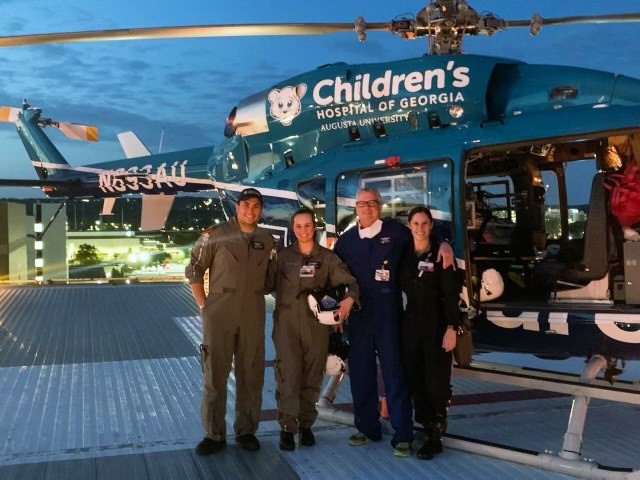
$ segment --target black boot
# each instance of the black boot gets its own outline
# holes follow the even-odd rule
[[[429,441],[430,447],[434,454],[442,453],[443,449],[442,438],[442,434],[445,427],[443,423],[436,423],[429,437]]]
[[[430,448],[429,444],[427,439],[421,448],[417,451],[416,456],[418,459],[423,460],[429,460],[433,458],[434,454],[434,453]]]
[[[307,446],[311,446],[315,445],[315,437],[311,429],[309,428],[302,428],[300,431],[299,435],[299,439],[300,445]]]
[[[287,451],[291,451],[295,450],[295,442],[293,433],[282,430],[280,433],[280,439],[279,446],[280,450]]]
[[[442,438],[446,423],[446,418],[440,418],[435,422],[425,425],[425,442],[421,449],[416,454],[417,458],[423,460],[428,460],[432,459],[434,455],[441,453],[443,451]]]
[[[226,440],[214,440],[206,436],[197,446],[195,450],[197,454],[203,456],[215,454],[226,447]]]

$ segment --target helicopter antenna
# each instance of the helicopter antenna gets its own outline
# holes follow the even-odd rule
[[[163,126],[161,129],[160,139],[159,144],[158,153],[161,153],[162,151],[164,135],[164,132],[165,130]]]

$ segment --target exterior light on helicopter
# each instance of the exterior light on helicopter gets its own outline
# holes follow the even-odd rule
[[[400,161],[400,156],[391,156],[384,159],[385,166],[390,167],[395,167],[399,165]]]
[[[571,86],[558,86],[552,88],[549,94],[549,100],[564,99],[573,99],[577,98],[578,94],[578,88]]]
[[[373,122],[373,128],[375,136],[379,138],[384,137],[388,134],[386,134],[386,130],[384,124],[381,120],[377,120]]]
[[[432,129],[436,129],[441,127],[441,122],[439,114],[436,112],[431,112],[429,115],[429,127]]]
[[[295,163],[295,159],[294,161],[292,150],[290,149],[286,151],[285,151],[283,155],[285,162],[286,166],[289,167],[293,166]]]
[[[410,126],[412,130],[417,130],[418,128],[418,118],[416,112],[409,112],[408,115],[408,121]]]
[[[464,113],[464,108],[458,104],[454,104],[449,107],[448,112],[451,117],[457,119],[461,118]]]
[[[358,128],[357,125],[351,125],[348,127],[349,137],[351,141],[359,141],[361,138],[361,136]]]
[[[236,132],[235,118],[237,111],[237,106],[234,106],[227,118],[225,123],[224,132],[224,137],[228,138],[232,137]]]
[[[239,166],[235,159],[233,152],[229,152],[228,154],[228,158],[230,162],[230,166],[232,170],[238,170],[239,168]]]

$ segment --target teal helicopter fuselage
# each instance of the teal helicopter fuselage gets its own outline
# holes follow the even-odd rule
[[[525,143],[543,143],[548,139],[633,128],[640,125],[640,80],[614,74],[574,67],[528,64],[508,59],[471,55],[441,55],[384,63],[359,65],[333,64],[296,76],[244,100],[230,115],[227,132],[232,135],[211,157],[209,168],[212,178],[219,182],[239,182],[260,187],[294,191],[299,183],[319,175],[327,177],[326,199],[335,199],[335,181],[343,172],[376,168],[390,168],[389,158],[393,168],[424,162],[448,159],[451,167],[451,218],[463,219],[464,199],[464,152],[494,145]],[[462,258],[465,229],[453,222],[456,254]],[[326,223],[336,225],[335,208],[326,208]]]

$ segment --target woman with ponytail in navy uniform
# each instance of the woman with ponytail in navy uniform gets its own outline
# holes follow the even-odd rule
[[[460,285],[455,271],[452,266],[445,268],[437,261],[438,245],[432,236],[433,218],[429,208],[419,205],[410,211],[408,219],[413,241],[412,247],[405,257],[401,270],[400,286],[407,296],[407,303],[402,324],[402,355],[415,413],[415,421],[423,425],[425,434],[425,443],[417,453],[418,459],[430,459],[436,454],[442,452],[441,437],[445,429],[450,390],[452,352],[455,347],[460,313],[458,308]]]

